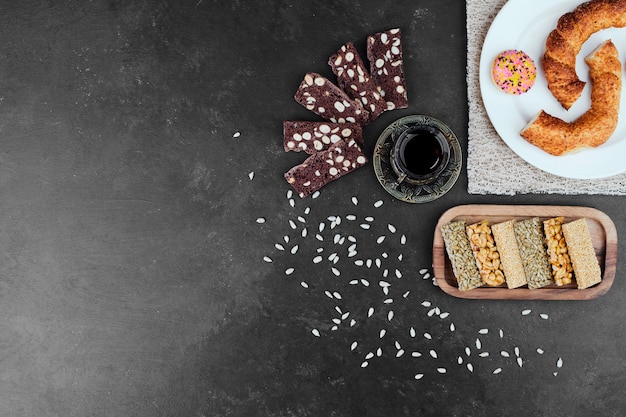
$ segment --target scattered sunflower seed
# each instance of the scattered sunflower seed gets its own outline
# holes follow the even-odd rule
[[[264,256],[263,259],[265,262],[270,263],[274,261],[269,257],[268,256]]]
[[[467,363],[466,365],[467,369],[471,372],[473,372],[474,369],[472,364],[471,363]]]
[[[365,223],[363,224],[361,224],[360,227],[366,230],[370,229],[370,225]]]
[[[419,373],[417,374],[416,374],[414,378],[417,380],[419,380],[423,378],[424,374]]]
[[[315,256],[317,257],[313,258],[313,263],[317,263],[315,264],[322,262],[323,258],[322,256]]]
[[[432,358],[436,359],[438,356],[436,351],[434,350],[430,350],[429,353]]]
[[[416,338],[416,332],[414,328],[415,327],[411,327],[409,332],[410,336],[414,338],[415,336]]]
[[[388,321],[391,321],[393,319],[394,315],[394,311],[392,310],[388,312]]]
[[[486,328],[482,328],[484,329],[480,329],[478,333],[481,334],[486,335],[484,334],[488,334],[489,330]]]
[[[526,309],[522,311],[521,314],[524,315],[528,315],[530,314],[532,310],[528,309]]]
[[[332,271],[334,275],[339,276],[341,275],[341,273],[337,268],[333,267],[332,266],[331,271]]]
[[[502,357],[509,358],[510,356],[510,354],[506,351],[501,351],[500,353]]]
[[[254,172],[250,172],[248,175],[249,179],[252,180],[253,180],[255,174]]]
[[[430,333],[427,332],[423,335],[426,339],[431,340],[432,340],[432,335]]]
[[[455,327],[454,323],[451,323],[450,326],[450,331],[453,332],[455,331]]]
[[[237,132],[234,132],[232,136],[233,138],[237,138],[241,136],[241,133],[239,131],[235,131]]]
[[[350,349],[352,351],[353,351],[357,348],[358,344],[356,341],[352,343]]]
[[[266,219],[262,217],[260,217],[256,219],[256,223],[262,224],[266,222]]]
[[[287,275],[291,275],[294,271],[294,268],[288,268],[285,270],[285,274]]]
[[[544,350],[540,348],[537,348],[536,350],[538,354],[542,355],[543,353],[544,355]]]
[[[498,374],[502,372],[502,368],[496,368],[493,372],[493,374]]]
[[[313,198],[311,199],[315,199],[319,197],[321,193],[318,191],[317,191],[313,193],[311,197]]]
[[[431,306],[431,302],[427,301],[424,301],[420,304],[424,307],[428,307],[427,308]]]
[[[440,367],[441,368],[437,368],[437,372],[441,374],[445,374],[447,372],[446,368]]]
[[[275,246],[275,248],[281,251],[284,251],[285,249],[283,245],[278,243],[276,243]]]
[[[386,330],[385,329],[381,329],[379,333],[379,338],[381,338],[381,339],[385,336],[386,332]]]
[[[314,328],[315,329],[311,329],[313,330],[311,331],[314,336],[319,337],[320,337],[320,333],[319,330]]]
[[[563,362],[562,358],[559,357],[556,363],[557,368],[562,368],[563,364]]]
[[[517,363],[519,367],[522,367],[523,365],[523,361],[521,357],[517,357]]]
[[[371,317],[374,313],[374,308],[372,307],[371,306],[368,310],[367,317]]]
[[[411,356],[414,357],[420,357],[423,355],[420,353],[421,352],[415,351],[411,353]]]
[[[402,245],[406,244],[406,237],[407,236],[403,235],[402,234],[400,242]]]
[[[369,352],[365,357],[365,359],[367,359],[368,360],[373,358],[374,357],[374,353],[373,352]]]
[[[357,197],[353,196],[352,198],[352,202],[355,206],[358,205],[358,201]]]
[[[291,250],[291,254],[296,254],[299,248],[299,245],[294,245]]]
[[[543,320],[548,320],[549,318],[548,314],[542,313],[541,315],[540,313],[540,318],[545,319]]]
[[[362,368],[364,368],[368,366],[368,362],[366,361],[364,361],[361,365]]]
[[[376,208],[382,207],[381,206],[385,203],[381,200],[376,201],[373,205]]]
[[[299,284],[301,284],[301,286],[308,289],[309,287],[308,283],[307,283],[304,281],[303,281]]]
[[[487,357],[489,356],[489,352],[481,352],[479,355],[479,357]]]

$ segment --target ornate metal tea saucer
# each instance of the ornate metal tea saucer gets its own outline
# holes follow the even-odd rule
[[[377,179],[386,191],[399,200],[411,203],[424,203],[436,200],[448,192],[456,182],[460,174],[462,166],[462,150],[455,134],[448,126],[433,117],[422,115],[411,115],[399,119],[390,124],[381,134],[376,143],[373,158],[373,165]],[[426,125],[435,127],[443,133],[450,146],[450,159],[447,166],[432,183],[423,185],[415,185],[402,182],[398,183],[398,178],[391,166],[390,155],[394,140],[405,130],[414,125]]]

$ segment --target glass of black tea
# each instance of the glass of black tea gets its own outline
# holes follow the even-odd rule
[[[444,134],[435,127],[427,125],[414,125],[402,132],[393,145],[391,156],[391,165],[398,178],[398,183],[404,182],[416,185],[423,185],[431,183],[440,175],[447,165],[450,158],[450,146]]]

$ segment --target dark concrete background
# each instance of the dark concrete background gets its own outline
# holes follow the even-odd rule
[[[620,265],[612,291],[597,300],[582,302],[467,301],[450,298],[418,272],[430,267],[433,226],[448,207],[467,203],[588,205],[599,208],[614,218],[620,237],[626,224],[621,197],[540,195],[505,197],[468,195],[465,169],[453,190],[437,202],[416,206],[393,200],[378,184],[370,165],[325,188],[319,198],[289,201],[282,173],[304,158],[281,150],[283,119],[318,120],[291,98],[306,71],[316,71],[331,77],[326,58],[345,42],[353,41],[362,52],[368,34],[393,27],[402,28],[410,108],[387,113],[365,129],[366,151],[371,154],[377,135],[394,119],[409,114],[430,114],[448,123],[467,150],[465,3],[458,0],[313,2],[184,0],[0,1],[0,388],[0,416],[473,416],[518,415],[551,416],[624,415],[625,352],[624,268]],[[403,272],[386,297],[378,286],[380,268],[357,268],[333,240],[334,232],[359,238],[359,256],[382,259],[384,267]],[[334,250],[341,252],[340,277],[333,275],[326,257]],[[429,316],[424,299],[450,317]],[[323,243],[313,237],[321,221],[327,223]],[[343,223],[331,232],[329,215],[342,215]],[[312,263],[318,247],[324,248],[324,263]],[[475,338],[481,338],[487,358],[479,358]],[[338,311],[351,313],[332,331]],[[370,230],[359,228],[366,216],[375,217]],[[342,300],[327,298],[325,290],[342,292]],[[523,368],[515,363],[514,347],[521,349]],[[366,354],[383,350],[362,369]],[[361,278],[371,281],[370,287],[348,283]],[[345,220],[348,213],[360,217],[356,223]],[[381,245],[374,241],[379,234],[388,237]],[[371,305],[377,309],[372,318],[365,315]],[[475,364],[474,373],[464,367],[468,360]],[[407,352],[397,358],[398,345]]]

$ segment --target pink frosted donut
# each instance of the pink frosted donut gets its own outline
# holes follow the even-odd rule
[[[494,60],[492,68],[492,78],[497,87],[506,93],[518,95],[525,93],[533,86],[537,75],[537,70],[534,62],[525,52],[517,50],[507,50],[500,53]]]

